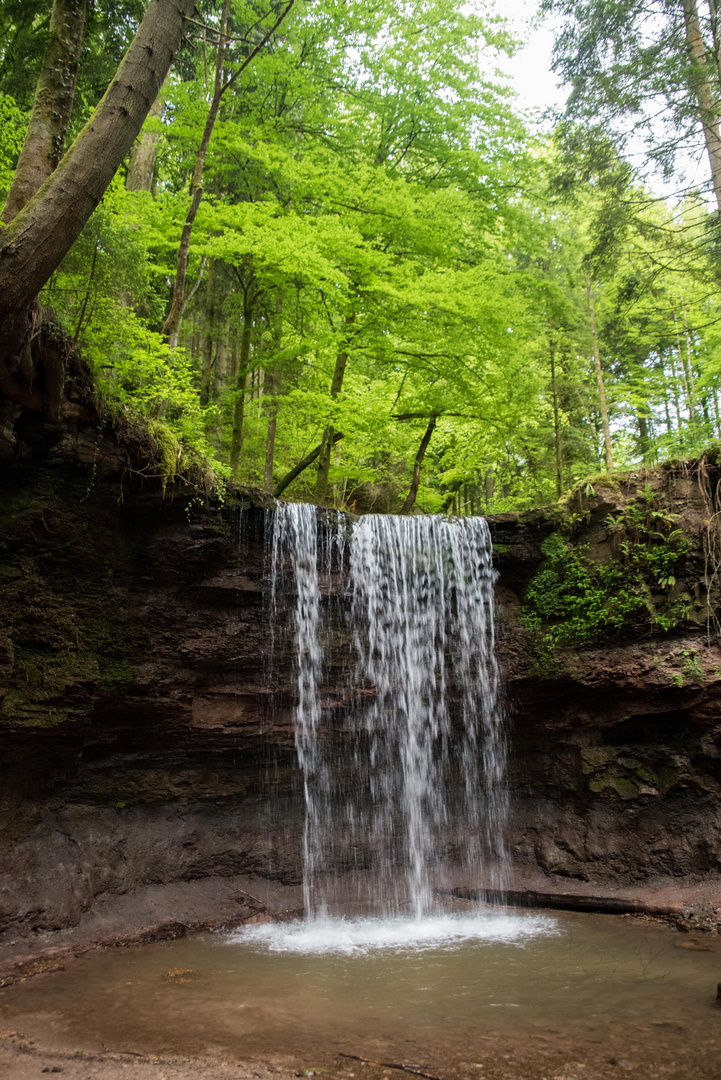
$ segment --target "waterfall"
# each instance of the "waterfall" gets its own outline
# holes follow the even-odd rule
[[[342,888],[346,902],[362,894],[368,881],[376,910],[388,915],[409,910],[418,918],[433,911],[435,890],[463,874],[478,885],[497,888],[503,859],[503,827],[506,813],[505,748],[494,647],[492,547],[486,521],[476,518],[365,516],[351,524],[341,516],[332,528],[310,504],[279,505],[271,529],[271,595],[275,616],[281,581],[290,593],[290,623],[296,682],[295,734],[305,796],[304,901],[308,916],[326,916]],[[343,701],[321,700],[331,654],[325,639],[332,640],[335,662],[342,656]],[[321,592],[332,571],[343,580],[335,611]]]

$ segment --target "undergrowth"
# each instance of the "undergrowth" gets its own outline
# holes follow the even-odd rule
[[[530,583],[526,593],[523,617],[524,624],[536,640],[538,662],[541,667],[552,665],[554,648],[584,645],[637,623],[667,632],[689,616],[691,601],[687,593],[678,591],[677,580],[681,566],[692,549],[692,543],[679,526],[679,517],[664,508],[662,497],[648,486],[637,491],[637,499],[617,515],[609,515],[605,522],[611,538],[612,557],[600,563],[590,557],[588,543],[573,543],[571,535],[578,526],[577,515],[568,515],[541,545],[545,561]]]

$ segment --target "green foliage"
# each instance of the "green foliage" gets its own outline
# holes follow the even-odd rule
[[[547,664],[549,651],[559,647],[585,645],[631,625],[655,626],[662,631],[670,630],[688,616],[689,606],[684,597],[674,597],[675,575],[692,548],[691,540],[677,526],[677,518],[663,509],[659,496],[648,485],[619,515],[608,517],[607,522],[617,553],[607,561],[600,562],[590,557],[588,544],[574,544],[559,532],[552,533],[542,542],[541,549],[546,561],[529,584],[525,597],[524,620]],[[659,588],[669,590],[661,606],[653,599]],[[688,656],[686,674],[696,673],[698,662]]]
[[[21,148],[26,126],[26,120],[12,97],[7,94],[0,92],[0,201],[3,201],[10,187],[15,164]]]
[[[382,0],[369,6],[316,0],[296,4],[281,30],[244,71],[239,69],[271,7],[233,0],[225,70],[234,80],[224,95],[205,163],[202,200],[190,242],[185,311],[177,349],[162,338],[197,156],[210,104],[220,5],[205,3],[181,53],[162,92],[166,111],[147,122],[143,134],[158,141],[152,190],[127,192],[120,173],[41,298],[91,363],[108,414],[149,422],[161,485],[198,468],[222,482],[236,445],[236,480],[273,485],[319,444],[328,425],[344,435],[330,456],[330,499],[336,507],[393,511],[402,505],[429,418],[438,418],[423,464],[416,508],[425,512],[484,513],[547,504],[573,491],[558,530],[571,540],[587,522],[585,503],[615,475],[605,473],[597,350],[617,468],[692,454],[720,432],[721,341],[713,218],[696,194],[675,206],[649,198],[612,135],[589,126],[586,117],[613,105],[615,119],[626,114],[639,76],[628,57],[639,54],[656,93],[665,93],[658,54],[638,40],[639,5],[547,0],[565,18],[557,53],[563,71],[579,61],[588,79],[573,93],[574,111],[552,137],[529,134],[496,70],[498,58],[516,48],[502,17],[459,0]],[[674,626],[688,609],[674,573],[681,542],[660,509],[641,503],[610,528],[617,545],[613,569],[596,568],[573,546],[568,567],[550,552],[546,577],[535,584],[540,611],[571,603],[579,641],[615,629],[650,604],[658,627]],[[48,4],[7,0],[0,32],[0,193],[8,185],[19,149],[47,28]],[[146,6],[139,0],[90,5],[71,135],[96,103]],[[664,7],[655,29],[672,52],[667,73],[683,99],[678,52]],[[292,499],[314,499],[316,475],[311,467],[284,493]],[[347,357],[342,387],[330,390],[338,355]],[[668,597],[659,607],[647,589]]]

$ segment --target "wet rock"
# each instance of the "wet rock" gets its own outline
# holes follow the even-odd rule
[[[235,491],[223,506],[169,490],[164,500],[158,483],[120,480],[125,450],[78,413],[51,447],[43,442],[0,476],[0,928],[39,933],[77,925],[103,897],[122,896],[149,887],[253,873],[291,884],[301,879],[303,809],[293,730],[294,685],[292,644],[281,626],[290,597],[279,597],[274,670],[268,668],[271,634],[265,601],[264,500],[250,491]],[[546,510],[527,515],[496,515],[491,523],[500,551],[498,654],[505,673],[509,720],[511,805],[509,847],[518,870],[558,880],[616,886],[652,881],[721,880],[721,652],[704,630],[689,623],[670,635],[626,636],[567,652],[551,676],[538,673],[519,614],[526,586],[541,563],[540,541],[557,526]],[[342,744],[342,713],[348,705],[342,655],[348,640],[340,579],[332,574],[323,580],[324,599],[337,614],[323,698],[324,719]],[[675,479],[674,507],[698,533],[703,509],[691,483]],[[604,555],[603,518],[615,504],[617,494],[605,494],[592,509],[587,533]],[[694,913],[697,929],[721,924],[720,906],[711,904]],[[703,678],[682,676],[690,657]],[[464,843],[463,836],[448,836],[450,852]],[[370,850],[353,854],[361,862],[372,857]]]

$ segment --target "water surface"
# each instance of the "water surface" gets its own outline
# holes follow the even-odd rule
[[[344,1071],[354,1067],[338,1054],[352,1054],[377,1062],[415,1062],[445,1078],[483,1066],[485,1076],[573,1078],[632,1074],[639,1077],[713,1078],[721,1075],[721,1010],[713,1000],[721,973],[721,943],[710,935],[694,937],[648,920],[566,913],[552,916],[487,913],[483,915],[440,916],[427,920],[337,920],[322,924],[259,925],[230,935],[200,935],[180,941],[124,951],[89,954],[70,964],[65,972],[39,977],[0,991],[0,1019],[57,1047],[226,1055]]]

